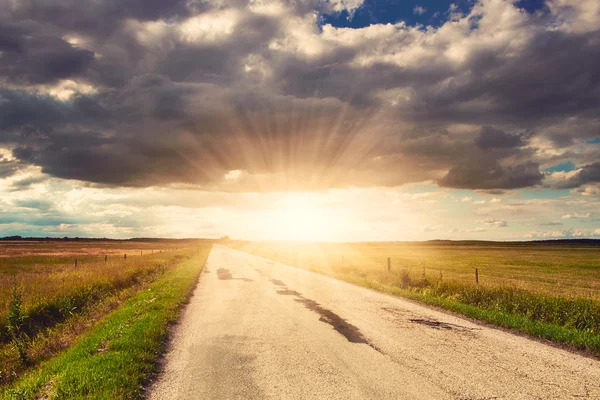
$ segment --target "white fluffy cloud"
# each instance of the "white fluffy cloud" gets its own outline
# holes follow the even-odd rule
[[[584,213],[572,212],[574,213],[569,213],[562,216],[562,219],[569,219],[576,218],[585,219],[589,218],[591,214],[589,213]]]
[[[419,15],[423,15],[427,10],[426,8],[418,5],[416,6],[415,6],[413,10],[414,14]]]

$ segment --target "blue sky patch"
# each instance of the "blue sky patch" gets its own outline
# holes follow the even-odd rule
[[[397,23],[403,21],[410,26],[422,25],[438,27],[444,24],[449,18],[452,4],[457,6],[456,10],[466,14],[471,10],[477,0],[388,0],[384,1],[378,0],[365,0],[362,6],[352,12],[344,11],[333,14],[321,14],[320,19],[320,26],[330,24],[335,27],[362,28],[374,24]],[[519,0],[516,5],[530,13],[534,13],[545,8],[545,0]]]
[[[334,14],[322,14],[320,20],[321,25],[330,24],[335,27],[341,27],[360,28],[375,24],[397,23],[403,21],[408,25],[414,26],[419,24],[424,25],[440,26],[448,20],[450,7],[453,3],[457,5],[459,11],[465,13],[469,12],[475,2],[471,0],[388,0],[384,1],[370,0],[365,0],[362,6],[354,11],[353,15],[346,11]]]
[[[400,192],[405,193],[422,193],[439,191],[440,189],[437,185],[433,184],[409,184],[405,185],[400,188]]]
[[[557,172],[568,172],[572,171],[576,169],[576,167],[572,162],[568,161],[566,162],[565,162],[544,170],[546,172],[552,173]]]
[[[546,1],[544,0],[520,0],[516,2],[516,6],[525,10],[529,13],[534,13],[545,9],[546,7]]]
[[[569,196],[571,193],[570,189],[559,189],[561,190],[553,189],[544,189],[538,190],[524,189],[520,191],[520,195],[518,198],[523,200],[536,199],[550,199],[557,198],[565,196]]]

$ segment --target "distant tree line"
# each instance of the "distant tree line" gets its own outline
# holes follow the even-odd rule
[[[163,238],[133,238],[123,239],[101,238],[63,237],[62,238],[56,237],[24,237],[17,235],[7,236],[0,238],[3,241],[67,241],[71,242],[84,241],[86,242],[95,241],[133,242],[144,242],[153,243],[157,242],[170,243],[181,243],[212,242],[216,239],[198,238],[185,238],[181,239]]]

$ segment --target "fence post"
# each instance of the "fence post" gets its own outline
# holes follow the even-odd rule
[[[78,263],[77,257],[75,260],[75,269],[77,267]]]
[[[388,257],[387,260],[387,270],[390,271],[391,271],[391,257]]]
[[[124,259],[126,260],[127,259],[127,255],[125,253],[124,255]]]
[[[105,255],[104,263],[105,262],[106,264],[107,260],[107,255]]]
[[[476,268],[475,271],[475,277],[476,285],[479,285],[479,279],[478,268]]]

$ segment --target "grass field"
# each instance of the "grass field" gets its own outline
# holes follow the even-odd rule
[[[441,307],[475,318],[554,341],[571,345],[579,349],[600,355],[600,247],[567,245],[439,242],[413,243],[356,243],[352,244],[289,242],[232,242],[231,247],[382,291],[410,298]],[[475,268],[479,272],[479,286],[475,282]],[[391,271],[386,270],[388,256],[391,262]]]
[[[146,254],[185,247],[195,241],[171,240],[126,241],[112,240],[78,240],[42,240],[38,241],[28,240],[16,240],[4,241],[0,240],[0,265],[4,266],[14,264],[13,257],[19,257],[19,261],[30,264],[38,260],[50,259],[54,257],[65,260],[70,258],[73,260],[78,257],[82,260],[97,261],[105,255],[123,257],[124,253],[129,257],[139,256],[141,251]]]
[[[33,370],[63,350],[69,348],[88,332],[107,314],[120,307],[128,299],[158,280],[170,275],[186,260],[199,254],[206,256],[211,245],[204,242],[188,241],[135,242],[127,241],[93,241],[87,242],[52,241],[48,242],[0,242],[0,385],[12,382],[25,372]]]

